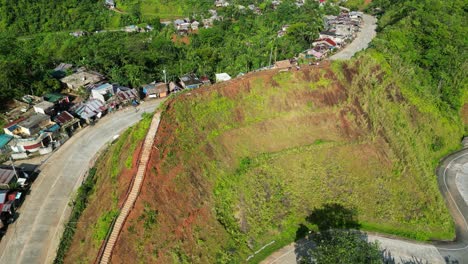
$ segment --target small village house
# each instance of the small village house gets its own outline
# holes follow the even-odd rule
[[[207,28],[205,29],[213,27],[213,19],[211,18],[207,18],[209,19],[204,19],[202,20],[204,28]]]
[[[54,118],[54,120],[60,127],[60,132],[65,133],[69,136],[71,136],[75,130],[81,128],[81,123],[80,125],[79,119],[76,118],[71,114],[67,111],[64,111],[60,113]]]
[[[128,88],[127,90],[119,89],[116,94],[121,105],[126,105],[130,104],[135,101],[139,101],[139,96],[137,90]]]
[[[4,131],[7,135],[15,136],[28,137],[33,135],[51,125],[50,116],[43,114],[37,113],[28,118],[20,121],[20,122],[5,126]]]
[[[20,138],[15,137],[9,144],[10,147],[13,152],[12,156],[14,159],[21,158],[28,158],[27,153],[39,152],[41,149],[48,148],[53,139],[52,138],[52,133],[44,132],[28,138]]]
[[[178,85],[174,82],[171,81],[169,84],[169,93],[176,93],[183,90],[183,88]]]
[[[294,65],[289,59],[288,60],[284,60],[275,62],[274,67],[274,68],[279,69],[291,69]]]
[[[97,99],[93,98],[89,99],[85,102],[79,104],[70,109],[70,111],[74,113],[78,116],[88,124],[95,120],[100,118],[106,113],[107,109],[107,108],[103,102]]]
[[[156,83],[157,82],[153,82],[144,86],[143,85],[142,91],[146,98],[163,98],[168,96],[169,91],[167,83],[160,82]]]
[[[191,29],[195,31],[199,29],[200,22],[199,22],[195,20],[195,22],[194,20],[191,24]]]
[[[29,176],[29,175],[19,168],[10,166],[1,166],[0,169],[0,189],[3,190],[9,190],[16,187],[17,184],[23,187],[25,186],[26,180]]]
[[[65,104],[70,103],[70,101],[69,96],[58,93],[49,93],[43,96],[43,97],[45,101],[53,103],[55,105]]]
[[[94,72],[80,71],[65,77],[60,80],[63,83],[67,85],[68,89],[75,91],[77,91],[79,88],[84,87],[90,84],[95,84],[103,80],[104,80],[104,76]]]
[[[113,0],[105,0],[105,4],[108,8],[113,9],[116,7],[115,1]]]
[[[220,82],[231,80],[231,76],[229,74],[225,73],[218,73],[220,74],[215,74],[216,81],[217,83]]]
[[[43,101],[33,106],[34,111],[37,113],[50,115],[53,112],[54,108],[54,104],[50,102],[46,101]]]
[[[114,96],[114,89],[112,84],[106,83],[105,83],[91,90],[91,98],[97,99],[104,103],[106,103],[110,98]]]
[[[229,3],[225,0],[216,0],[214,3],[215,6],[218,7],[225,7],[229,6]]]
[[[140,28],[138,26],[134,25],[128,25],[130,26],[126,26],[124,29],[125,32],[130,33],[135,32],[139,32],[140,30]]]
[[[83,31],[79,30],[81,31],[75,31],[70,33],[71,36],[76,37],[81,37],[87,34],[85,33],[87,32]]]
[[[1,221],[0,222],[6,221],[14,216],[17,204],[17,202],[21,197],[21,192],[10,190],[0,190],[0,217]]]
[[[202,76],[201,75],[200,80],[202,83],[202,85],[210,85],[212,84],[211,81],[208,76]]]
[[[185,89],[191,89],[198,88],[204,83],[193,73],[189,73],[191,74],[187,74],[180,77],[180,82],[181,86]]]

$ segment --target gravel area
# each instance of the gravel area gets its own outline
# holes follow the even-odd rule
[[[364,13],[363,20],[363,25],[360,32],[357,33],[357,37],[349,44],[343,49],[330,57],[330,60],[347,60],[351,58],[358,52],[362,50],[367,48],[369,44],[376,35],[376,29],[377,25],[376,24],[377,20],[375,17],[365,14]]]

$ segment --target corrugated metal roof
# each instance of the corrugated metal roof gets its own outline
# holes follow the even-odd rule
[[[74,118],[69,112],[65,111],[59,114],[59,115],[55,117],[55,121],[61,125],[65,124],[73,120]]]
[[[0,184],[9,184],[15,175],[14,171],[13,170],[1,169],[0,167]]]
[[[99,113],[105,111],[106,109],[107,108],[103,105],[105,104],[99,100],[95,99],[90,99],[76,108],[75,108],[74,112],[81,117],[85,119],[87,119],[93,117]]]
[[[6,134],[0,134],[0,148],[2,148],[10,142],[13,138],[14,137]]]
[[[127,100],[134,99],[138,98],[138,94],[136,90],[135,89],[131,89],[131,90],[124,91],[120,91],[117,93],[118,97],[122,100]]]

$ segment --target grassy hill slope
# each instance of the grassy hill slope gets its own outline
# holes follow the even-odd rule
[[[310,68],[292,72],[261,72],[245,76],[238,80],[182,94],[168,102],[164,111],[142,193],[128,221],[114,252],[113,261],[122,262],[133,260],[156,263],[226,263],[241,262],[270,241],[277,241],[256,257],[254,261],[294,239],[307,216],[327,203],[336,203],[355,211],[363,228],[421,240],[438,239],[453,239],[454,233],[453,224],[437,187],[434,171],[438,159],[457,148],[463,129],[460,118],[454,113],[440,111],[426,98],[414,95],[406,79],[391,70],[379,56],[370,52],[354,61]]]

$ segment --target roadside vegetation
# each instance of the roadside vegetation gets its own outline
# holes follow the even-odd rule
[[[136,164],[139,154],[139,150],[151,122],[152,114],[144,114],[143,119],[136,125],[130,128],[120,135],[118,139],[108,147],[97,161],[85,182],[79,190],[74,203],[74,207],[72,215],[63,235],[60,248],[56,258],[55,263],[89,263],[94,261],[96,257],[104,239],[106,239],[110,226],[118,214],[120,206],[124,199],[131,182],[136,171]]]

